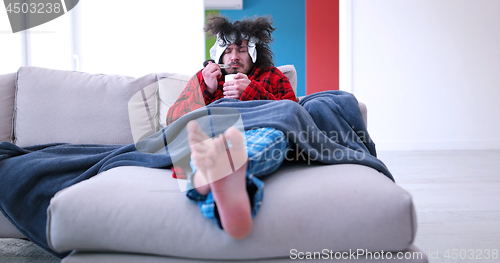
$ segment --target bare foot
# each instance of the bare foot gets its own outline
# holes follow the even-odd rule
[[[216,203],[223,228],[230,236],[236,239],[241,239],[246,237],[250,232],[252,227],[252,223],[250,201],[246,189],[246,182],[245,178],[246,170],[246,165],[248,157],[245,148],[245,144],[244,137],[238,129],[234,128],[230,128],[222,135],[212,140],[201,130],[196,122],[192,121],[188,125],[187,129],[188,133],[188,139],[192,153],[191,158],[198,169],[193,178],[194,187],[202,194],[211,190]],[[231,142],[232,147],[228,149],[228,141]]]

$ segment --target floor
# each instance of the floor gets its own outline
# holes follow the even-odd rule
[[[18,239],[12,239],[0,238],[0,262],[3,263],[57,263],[61,261],[60,259],[33,244],[33,243],[26,240]]]
[[[480,151],[432,151],[398,152],[379,152],[379,157],[390,169],[398,184],[412,194],[417,213],[418,223],[417,235],[414,243],[427,254],[431,262],[444,262],[448,263],[457,262],[500,262],[499,252],[500,248],[500,150],[482,150]],[[14,239],[0,239],[0,263],[19,263],[24,262],[47,263],[60,262],[59,260],[27,241]]]
[[[486,151],[448,151],[396,152],[380,152],[379,157],[389,168],[396,179],[397,183],[412,194],[417,213],[418,227],[416,239],[414,243],[427,254],[431,262],[500,262],[499,252],[500,248],[500,150]]]

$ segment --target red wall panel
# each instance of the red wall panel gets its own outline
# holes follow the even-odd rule
[[[310,94],[327,90],[339,90],[339,0],[306,0],[306,94]]]

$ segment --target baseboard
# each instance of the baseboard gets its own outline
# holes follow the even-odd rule
[[[500,140],[469,140],[465,141],[375,141],[377,150],[388,151],[402,151],[425,150],[500,150]]]

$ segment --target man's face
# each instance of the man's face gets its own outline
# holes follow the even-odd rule
[[[230,68],[225,69],[226,73],[229,74],[243,73],[248,75],[253,67],[253,63],[248,51],[247,43],[248,45],[248,40],[242,40],[241,45],[237,45],[233,43],[227,47],[222,56],[222,62],[225,64],[230,66]]]

